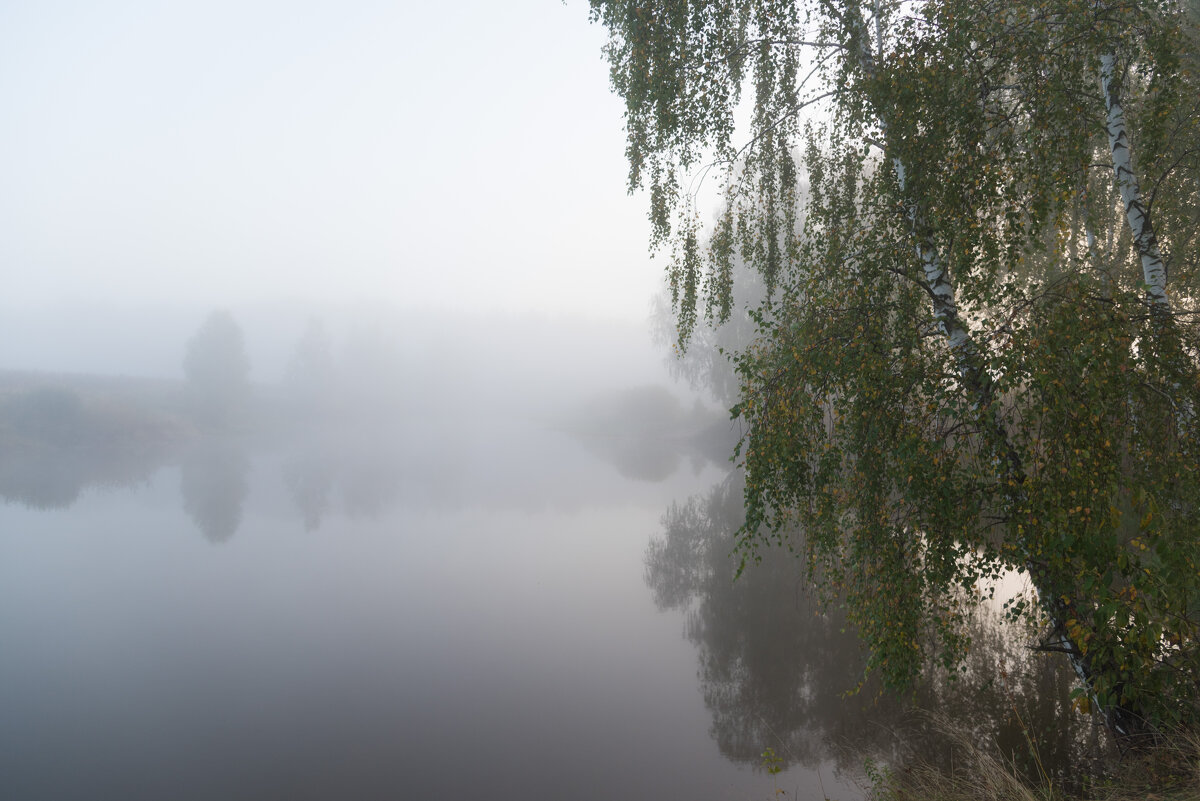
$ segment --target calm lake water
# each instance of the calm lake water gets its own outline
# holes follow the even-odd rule
[[[861,676],[861,653],[836,614],[820,614],[787,556],[770,559],[734,584],[729,557],[741,489],[724,464],[680,443],[572,436],[540,423],[494,419],[471,423],[447,421],[269,440],[201,439],[140,477],[84,482],[82,487],[11,490],[0,510],[0,797],[15,799],[690,799],[769,799],[779,787],[791,798],[860,798],[863,754],[898,763],[915,749],[931,753],[904,702],[865,692],[846,698]],[[1060,672],[1013,672],[999,684],[995,667],[1007,659],[995,634],[956,685],[918,689],[915,701],[929,708],[958,709],[982,735],[1022,739],[1010,709],[1062,732],[1047,752],[1077,753],[1064,698],[1069,685]],[[765,748],[773,748],[786,770],[774,777],[761,767]]]

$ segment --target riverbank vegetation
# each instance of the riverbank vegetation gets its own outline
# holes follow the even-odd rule
[[[1157,747],[1111,763],[1103,775],[1078,777],[1080,781],[1068,782],[1044,773],[1031,773],[1019,769],[948,721],[936,719],[929,724],[947,733],[955,742],[957,759],[953,767],[918,762],[898,771],[872,764],[867,764],[868,796],[871,801],[1193,801],[1200,798],[1200,740],[1193,734],[1165,738]],[[1031,755],[1036,761],[1037,755],[1031,743]]]

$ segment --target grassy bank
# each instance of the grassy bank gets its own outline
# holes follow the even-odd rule
[[[146,480],[195,434],[191,424],[178,413],[172,389],[162,382],[67,376],[46,376],[8,373],[0,375],[0,500],[17,502],[36,508],[64,508],[72,504],[84,489],[91,486],[130,486]]]
[[[920,763],[898,770],[868,765],[869,799],[877,801],[1200,801],[1200,737],[1194,734],[1171,737],[1154,747],[1121,756],[1111,761],[1098,776],[1082,776],[1070,783],[1047,776],[1026,776],[973,740],[964,731],[946,731],[955,740],[957,761],[951,768]]]

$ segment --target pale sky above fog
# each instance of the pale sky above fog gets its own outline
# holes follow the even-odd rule
[[[0,2],[0,262],[3,266],[3,307],[28,309],[84,303],[155,306],[254,303],[367,303],[438,309],[544,313],[644,320],[663,265],[648,258],[644,198],[626,196],[622,104],[609,90],[602,29],[589,24],[582,0],[479,0],[449,3],[331,0],[117,0],[103,2]]]

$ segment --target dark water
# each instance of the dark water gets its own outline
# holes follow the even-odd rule
[[[734,584],[729,557],[740,495],[736,477],[701,448],[666,439],[568,435],[539,422],[458,419],[260,438],[199,437],[176,451],[121,458],[107,481],[99,464],[40,451],[24,461],[41,476],[24,475],[11,452],[0,468],[0,794],[11,799],[400,799],[404,798],[743,799],[789,797],[861,798],[863,756],[901,764],[908,754],[944,751],[904,701],[879,697],[870,687],[847,699],[861,674],[861,652],[836,613],[819,611],[786,555],[769,559]],[[1027,670],[1007,655],[1010,643],[984,627],[967,675],[953,685],[918,688],[915,701],[956,715],[979,734],[1024,748],[1019,720],[1057,733],[1044,746],[1046,760],[1077,757],[1082,743],[1064,700],[1070,684],[1056,671]],[[765,748],[773,748],[785,770],[772,777],[761,766]]]

